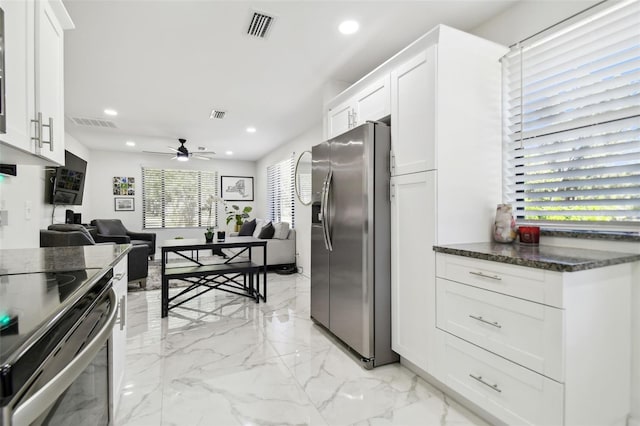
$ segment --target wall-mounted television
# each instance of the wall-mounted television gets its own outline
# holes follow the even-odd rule
[[[87,162],[66,150],[65,152],[65,165],[49,171],[47,175],[45,190],[45,202],[58,205],[80,205],[82,204],[86,173]]]

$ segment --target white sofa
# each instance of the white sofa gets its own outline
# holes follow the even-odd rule
[[[267,266],[288,265],[295,265],[296,261],[296,231],[290,228],[286,239],[267,239]],[[260,265],[263,265],[263,251],[262,247],[257,247],[252,249],[252,261]],[[227,238],[227,241],[231,241],[245,239],[253,239],[254,237],[250,236],[244,237],[235,232],[231,232]],[[226,256],[232,256],[240,249],[224,249]],[[248,257],[247,252],[238,257]]]

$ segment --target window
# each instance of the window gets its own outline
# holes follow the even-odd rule
[[[142,168],[143,203],[143,227],[146,229],[200,227],[217,225],[217,213],[213,198],[218,195],[218,172],[208,171],[184,170],[171,170],[147,168]]]
[[[294,229],[295,221],[295,190],[294,186],[295,161],[294,162],[295,152],[289,158],[278,163],[267,167],[267,196],[269,219],[273,222],[288,222]]]
[[[640,27],[640,1],[610,3],[596,7],[559,29],[548,30],[513,47],[503,60],[504,197],[513,207],[520,222],[542,222],[594,224],[594,222],[637,226],[640,222]]]

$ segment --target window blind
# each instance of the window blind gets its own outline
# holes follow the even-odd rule
[[[288,222],[293,229],[295,225],[295,153],[292,153],[290,157],[276,164],[267,167],[267,198],[269,218],[272,222]]]
[[[218,173],[214,171],[178,170],[142,168],[143,204],[143,225],[145,229],[217,226],[218,221],[216,204],[212,200],[218,195]]]
[[[580,17],[561,29],[548,30],[537,37],[513,47],[503,59],[503,101],[504,191],[505,201],[512,203],[519,221],[586,222],[601,222],[637,225],[640,221],[640,27],[640,1],[607,3],[587,17]]]

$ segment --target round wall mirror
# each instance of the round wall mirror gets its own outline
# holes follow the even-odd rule
[[[310,151],[304,151],[299,157],[296,164],[295,175],[295,188],[298,199],[304,205],[308,205],[311,203],[312,177],[312,155]]]

